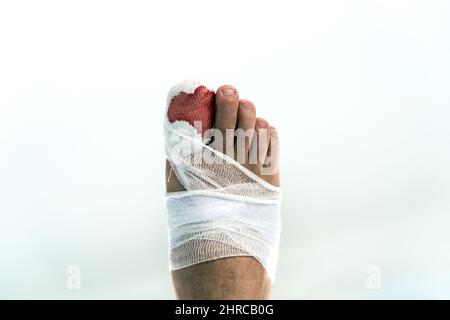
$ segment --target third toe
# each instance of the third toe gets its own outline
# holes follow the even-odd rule
[[[256,109],[252,102],[244,99],[239,101],[238,113],[237,122],[237,131],[236,129],[237,143],[236,147],[237,155],[237,161],[243,164],[248,162],[248,156],[249,148],[253,139],[254,134],[255,130],[256,118]]]

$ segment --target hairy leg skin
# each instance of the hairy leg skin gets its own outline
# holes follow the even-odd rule
[[[255,299],[259,300],[271,298],[271,281],[263,266],[254,257],[240,256],[219,259],[198,264],[181,269],[172,271],[172,277],[177,299],[189,300],[194,299],[224,299],[228,300],[243,299]],[[277,136],[276,129],[272,128],[266,120],[261,118],[256,118],[256,109],[250,100],[239,100],[238,92],[234,87],[226,85],[219,88],[216,95],[216,117],[214,127],[223,132],[228,129],[245,129],[254,128],[256,133],[261,129],[265,129]],[[279,176],[278,169],[271,175],[261,175],[261,169],[264,165],[264,159],[258,159],[258,164],[243,163],[247,168],[275,186],[279,186]],[[174,173],[168,161],[166,161],[166,192],[176,192],[185,190]],[[258,145],[249,140],[245,144],[245,153]],[[278,151],[269,149],[263,151],[273,157],[278,157]],[[233,141],[223,141],[224,145],[232,148]]]
[[[241,299],[239,300],[254,299],[261,300],[266,299],[270,299],[271,289],[270,280],[261,264],[251,257],[231,257],[203,263],[172,272],[172,277],[176,293],[178,299],[209,299],[219,300],[221,299],[230,300]]]

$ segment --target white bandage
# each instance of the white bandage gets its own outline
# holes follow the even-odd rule
[[[166,155],[176,175],[187,191],[168,193],[166,197],[170,247],[170,269],[176,270],[203,262],[232,256],[252,256],[262,264],[273,282],[275,277],[281,225],[280,218],[280,189],[268,183],[231,158],[206,145],[210,137],[207,132],[203,135],[187,121],[180,120],[170,121],[166,111],[164,130],[165,128]],[[167,112],[174,97],[181,93],[193,94],[201,83],[185,81],[171,89],[167,101]]]

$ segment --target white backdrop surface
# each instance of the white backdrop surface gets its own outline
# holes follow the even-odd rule
[[[283,211],[284,224],[279,271],[273,298],[450,298],[450,46],[450,3],[444,0],[298,1],[89,1],[1,1],[0,8],[0,298],[174,298],[168,270],[166,221],[163,198],[164,193],[162,121],[166,92],[174,83],[184,79],[198,79],[214,87],[226,83],[235,84],[243,98],[253,99],[259,113],[279,129],[282,141]],[[81,289],[73,290],[67,287],[69,265],[81,270]]]

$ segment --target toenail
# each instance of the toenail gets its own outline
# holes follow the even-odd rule
[[[223,89],[221,90],[223,95],[227,97],[230,97],[235,95],[236,94],[236,90],[228,88],[227,89]]]
[[[256,122],[257,127],[262,128],[267,128],[268,126],[268,122],[266,120],[262,119],[257,119]]]
[[[247,101],[241,101],[240,104],[241,107],[245,109],[250,110],[253,108],[253,104],[251,102]]]
[[[274,138],[278,138],[278,132],[276,128],[272,126],[270,127],[271,131],[271,136]]]

